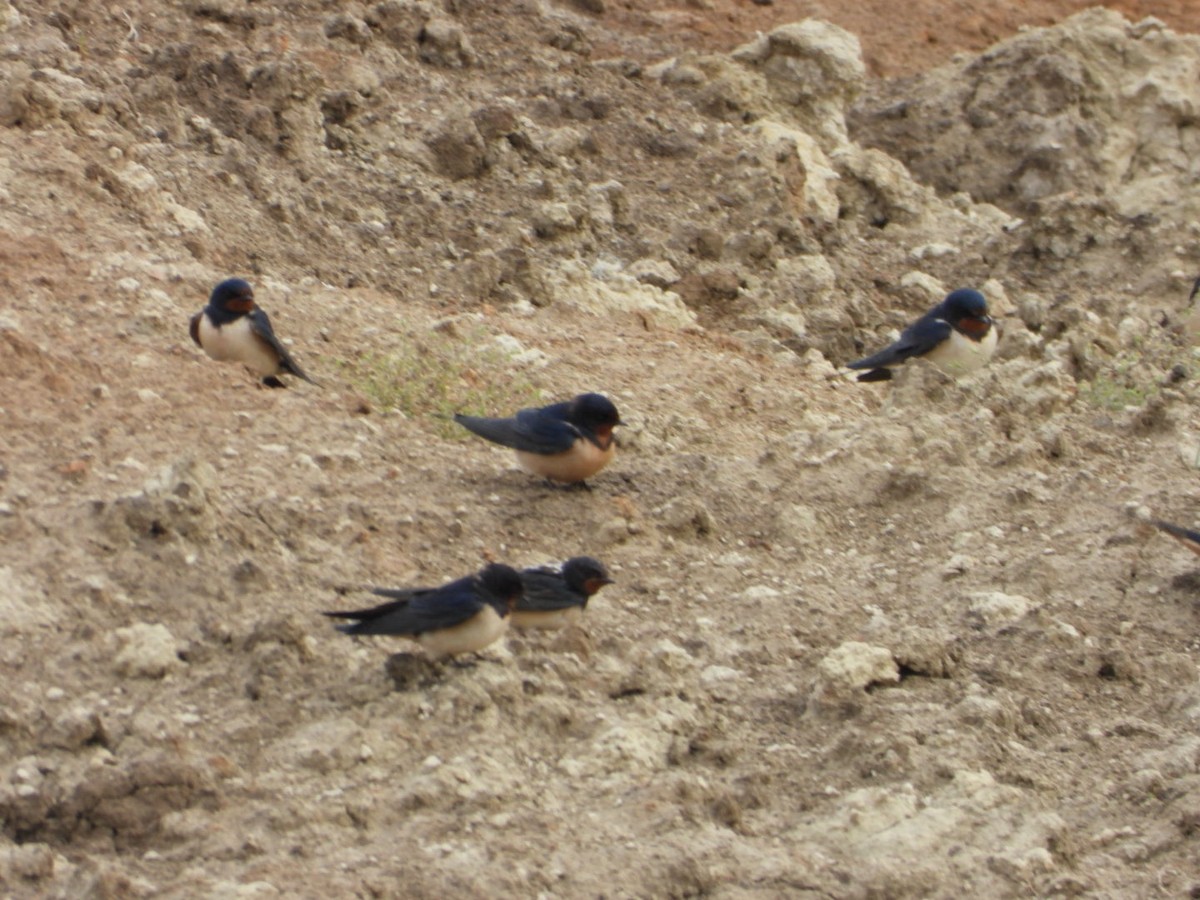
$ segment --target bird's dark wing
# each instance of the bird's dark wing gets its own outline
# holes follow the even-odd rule
[[[275,335],[268,316],[264,310],[256,307],[247,316],[250,322],[253,333],[270,347],[279,357],[282,370],[311,383],[317,383],[305,373],[292,358],[284,346]]]
[[[415,588],[373,588],[372,593],[376,595],[390,598],[396,600],[408,601],[421,594],[432,592],[436,588],[420,587]]]
[[[552,569],[543,568],[539,569],[526,569],[520,573],[524,588],[523,596],[517,601],[516,609],[524,611],[550,611],[585,605],[587,598],[579,596],[568,587],[561,574]]]
[[[904,330],[897,341],[873,355],[848,364],[849,369],[876,369],[898,365],[909,359],[927,354],[950,336],[953,327],[943,319],[927,316],[920,319]]]
[[[200,336],[200,322],[205,312],[202,311],[191,317],[189,325],[189,332],[193,340],[196,345],[202,347]]]
[[[474,433],[491,441],[516,450],[546,455],[556,454],[569,450],[581,436],[581,431],[548,409],[524,409],[511,418],[492,418],[456,415],[454,420]]]
[[[404,634],[415,635],[450,627],[463,623],[483,609],[484,603],[478,596],[472,579],[466,578],[435,590],[423,591],[408,599],[402,599],[364,610],[324,613],[328,617],[358,620],[352,624],[338,627],[346,633],[360,635]]]
[[[1151,520],[1151,524],[1175,538],[1195,553],[1200,556],[1200,533],[1160,520]]]
[[[374,621],[388,617],[391,613],[402,611],[408,604],[408,599],[403,599],[376,606],[356,610],[328,611],[321,613],[327,617],[356,620],[357,624],[350,626],[338,626],[342,629],[349,631],[362,623]]]

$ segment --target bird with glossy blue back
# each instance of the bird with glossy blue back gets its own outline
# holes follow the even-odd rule
[[[974,289],[959,289],[950,293],[938,304],[903,330],[898,340],[875,354],[848,364],[850,369],[865,370],[856,380],[864,382],[882,381],[892,379],[894,368],[914,358],[926,358],[948,374],[956,376],[972,372],[987,364],[996,349],[998,333],[983,294]]]
[[[241,278],[231,278],[221,282],[215,287],[205,308],[190,319],[190,334],[194,342],[215,360],[240,362],[258,376],[267,387],[281,388],[286,385],[277,376],[286,373],[316,384],[297,364],[275,334],[266,312],[256,305],[252,286]]]

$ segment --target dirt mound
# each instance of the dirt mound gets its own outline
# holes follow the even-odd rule
[[[876,84],[873,94],[855,111],[856,135],[902,160],[923,181],[947,192],[961,191],[1023,214],[1037,209],[1040,201],[1068,192],[1111,203],[1115,215],[1180,218],[1193,213],[1182,185],[1190,178],[1196,153],[1190,124],[1199,96],[1193,75],[1200,64],[1200,38],[1175,34],[1153,18],[1132,26],[1113,11],[1096,8],[1053,28],[1028,31],[1004,42],[979,57],[907,80]]]
[[[185,2],[171,8],[135,0],[114,11],[76,2],[47,13],[0,2],[0,456],[0,748],[0,887],[11,896],[679,896],[1139,894],[1196,890],[1200,781],[1197,610],[1190,554],[1143,525],[1146,510],[1189,524],[1200,439],[1186,293],[1194,273],[1188,200],[1135,209],[1138,184],[1173,191],[1188,181],[1191,40],[1096,13],[1019,37],[956,69],[888,87],[870,82],[853,34],[814,20],[786,24],[723,54],[628,35],[578,7],[520,3]],[[603,559],[617,579],[589,604],[583,629],[510,636],[464,666],[426,667],[392,654],[411,645],[337,634],[319,612],[366,599],[368,586],[441,583],[495,559],[523,567],[585,553]],[[619,456],[587,491],[546,488],[447,419],[452,411],[495,414],[591,389],[609,394],[622,410]],[[891,386],[855,384],[837,370],[958,285],[980,286],[1005,329],[995,361],[961,383],[915,363]],[[246,276],[300,363],[323,384],[271,391],[191,345],[186,324],[219,279]],[[1054,126],[1073,134],[1036,186],[1014,173]],[[1175,142],[1120,156],[1147,119]],[[957,111],[969,86],[992,117],[979,122]]]

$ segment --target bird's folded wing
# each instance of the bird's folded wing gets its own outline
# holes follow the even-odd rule
[[[413,601],[398,601],[355,613],[325,613],[334,617],[359,619],[352,625],[343,627],[347,633],[364,635],[377,634],[419,634],[455,626],[468,620],[483,608],[483,602],[471,591],[437,591],[422,595]]]
[[[255,308],[248,315],[252,331],[256,336],[270,347],[278,355],[282,369],[287,372],[313,384],[317,384],[298,365],[292,358],[286,348],[275,335],[268,316],[266,312],[260,308]]]
[[[524,587],[523,595],[518,602],[518,609],[529,611],[548,611],[564,609],[580,605],[583,600],[570,591],[562,577],[552,570],[527,570],[521,573]]]
[[[432,592],[435,588],[421,587],[414,588],[373,588],[372,593],[376,595],[390,598],[394,600],[408,602],[418,595]]]
[[[551,416],[539,410],[523,410],[514,417],[498,419],[460,415],[455,416],[456,421],[474,433],[488,440],[516,450],[546,455],[560,453],[571,449],[580,436],[578,429],[562,419]]]
[[[896,342],[871,356],[848,364],[849,369],[869,369],[897,365],[911,358],[924,355],[949,338],[952,328],[944,319],[920,319],[905,330]]]

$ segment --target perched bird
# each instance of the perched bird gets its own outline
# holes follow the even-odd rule
[[[916,357],[925,357],[953,376],[979,369],[990,360],[997,344],[997,330],[988,312],[986,300],[980,292],[972,289],[960,289],[952,292],[931,310],[904,329],[896,342],[873,355],[848,364],[850,369],[868,369],[856,379],[865,382],[889,380],[892,376],[891,368]]]
[[[1184,334],[1195,342],[1200,336],[1200,311],[1197,307],[1195,301],[1200,292],[1200,276],[1194,280],[1185,309],[1180,314],[1180,321]],[[1181,374],[1186,375],[1186,369],[1181,369]],[[1182,380],[1177,378],[1174,380]]]
[[[617,407],[607,398],[597,393],[584,393],[571,400],[536,409],[523,409],[510,418],[490,418],[456,414],[455,421],[479,436],[515,450],[518,463],[529,472],[552,480],[570,483],[583,482],[606,466],[615,455],[613,428],[621,423]]]
[[[389,603],[361,610],[325,612],[327,617],[357,620],[351,624],[337,626],[343,633],[354,635],[403,635],[416,640],[433,659],[477,651],[496,641],[507,631],[510,613],[523,591],[521,576],[516,570],[506,565],[492,563],[477,573],[436,588],[374,589],[372,593],[394,599]]]
[[[551,629],[564,627],[579,620],[591,596],[613,581],[604,565],[594,558],[582,556],[569,559],[558,569],[551,567],[526,568],[520,572],[525,591],[512,612],[512,625],[519,628]]]
[[[1160,520],[1151,519],[1150,523],[1162,531],[1173,537],[1195,554],[1200,555],[1200,533]]]
[[[266,312],[255,305],[252,286],[242,279],[232,278],[221,282],[214,288],[207,306],[190,319],[190,334],[195,343],[216,361],[240,361],[262,379],[265,386],[282,388],[286,385],[276,376],[282,373],[292,374],[311,383],[316,384],[296,363],[274,333]]]

